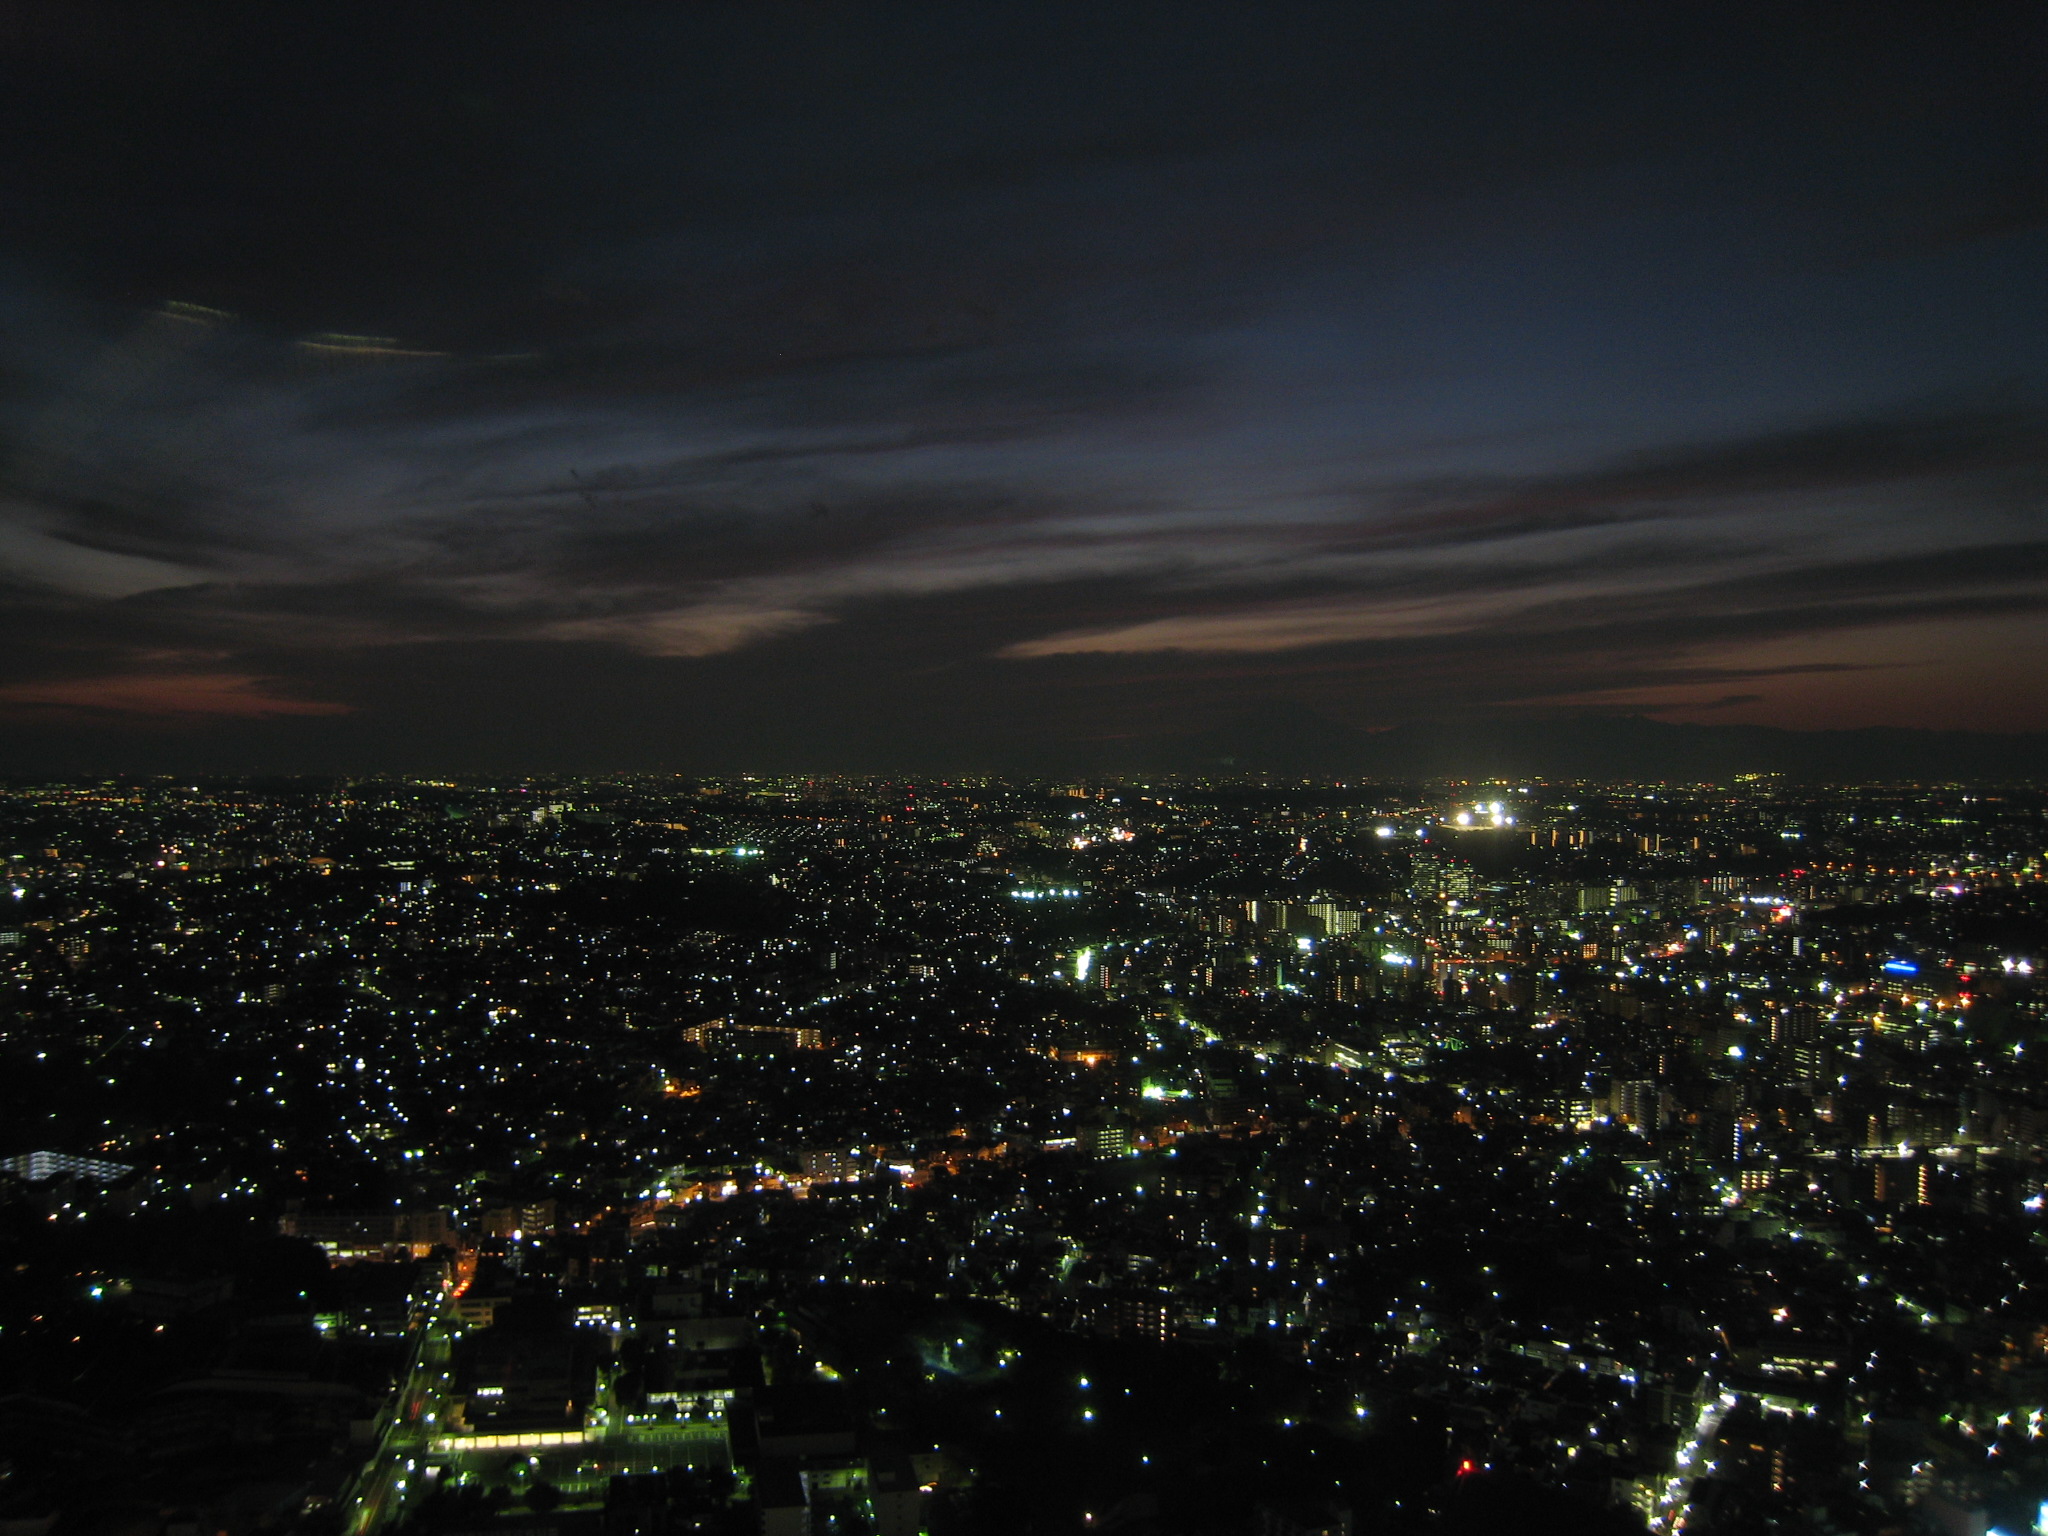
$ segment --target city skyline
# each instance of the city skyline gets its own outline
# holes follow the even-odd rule
[[[2048,857],[2039,787],[1708,781],[849,778],[656,775],[538,779],[74,780],[0,786],[0,1429],[0,1512],[57,1536],[615,1536],[1478,1536],[1895,1536],[1922,1527],[2031,1532],[2048,1494]]]
[[[2048,1536],[2048,133],[2043,9],[1416,0],[198,6],[35,0],[0,7],[0,580],[0,1536]]]

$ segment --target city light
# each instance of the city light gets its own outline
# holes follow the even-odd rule
[[[1068,847],[1066,793],[989,782],[904,822],[902,786],[756,780],[696,787],[593,781],[548,789],[537,821],[518,786],[464,786],[467,815],[421,814],[422,787],[386,791],[388,808],[239,784],[218,791],[0,789],[23,848],[12,860],[24,910],[0,929],[0,978],[16,988],[15,1071],[70,1087],[49,1103],[50,1141],[0,1157],[0,1195],[51,1237],[48,1360],[77,1371],[121,1329],[260,1322],[222,1256],[158,1274],[114,1239],[126,1221],[225,1222],[294,1250],[308,1337],[376,1363],[398,1386],[382,1404],[334,1398],[361,1457],[333,1492],[344,1536],[393,1536],[449,1490],[504,1474],[568,1513],[603,1517],[615,1477],[732,1463],[801,1386],[830,1424],[921,1422],[937,1404],[972,1458],[983,1435],[1107,1434],[1134,1454],[1192,1393],[1204,1415],[1251,1433],[1328,1434],[1327,1381],[1353,1437],[1482,1389],[1503,1411],[1460,1432],[1456,1479],[1503,1467],[1569,1491],[1622,1444],[1639,1447],[1603,1485],[1663,1532],[1684,1530],[1711,1479],[1763,1494],[1782,1476],[1732,1442],[1873,1411],[2000,1464],[2048,1433],[2038,1413],[1927,1424],[1874,1373],[1907,1329],[1928,1370],[1966,1379],[1974,1315],[2033,1315],[2026,1242],[2048,1195],[2014,1171],[2048,1150],[2015,1073],[2040,1001],[2024,961],[1975,937],[2043,886],[2032,801],[2009,798],[2011,867],[1933,908],[1923,875],[1731,873],[1764,832],[1732,825],[1721,789],[1547,793],[1465,804],[1484,857],[1378,835],[1449,800],[1444,789],[1345,808],[1320,784],[1245,811],[1185,788],[1124,798],[1133,836]],[[940,1497],[953,1449],[887,1475],[853,1440],[839,1471],[796,1451],[818,1501]],[[1255,1351],[1280,1396],[1170,1370],[1115,1377],[1137,1347],[1163,1363]],[[1678,1293],[1706,1333],[1644,1331],[1633,1296]],[[746,861],[688,861],[642,828],[679,826]],[[1043,1368],[1073,1372],[1065,1432],[1047,1426]],[[1796,813],[1847,840],[1846,789]],[[257,1417],[307,1409],[262,1385],[236,1387]],[[1349,858],[1373,874],[1348,890],[1304,886]],[[1640,831],[1646,805],[1712,847]],[[1573,833],[1601,817],[1619,832],[1595,855]],[[1818,1451],[1795,1475],[1820,1488],[1838,1474]],[[1489,1312],[1486,1333],[1459,1322],[1468,1289]],[[1923,844],[1951,807],[1926,791]],[[736,1480],[740,1503],[795,1496]]]

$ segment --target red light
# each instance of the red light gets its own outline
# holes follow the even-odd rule
[[[1472,1474],[1478,1470],[1477,1464],[1469,1458],[1460,1462],[1457,1471],[1457,1476],[1464,1477]]]

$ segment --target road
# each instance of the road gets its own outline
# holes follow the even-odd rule
[[[416,1307],[408,1327],[412,1338],[405,1371],[391,1401],[381,1413],[377,1444],[345,1495],[344,1536],[368,1536],[401,1518],[422,1490],[421,1456],[444,1416],[450,1376],[453,1316],[448,1294],[439,1292]]]

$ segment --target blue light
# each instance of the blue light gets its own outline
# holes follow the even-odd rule
[[[1895,974],[1917,974],[1918,966],[1913,962],[1905,960],[1892,960],[1884,963],[1882,969],[1887,972]]]

